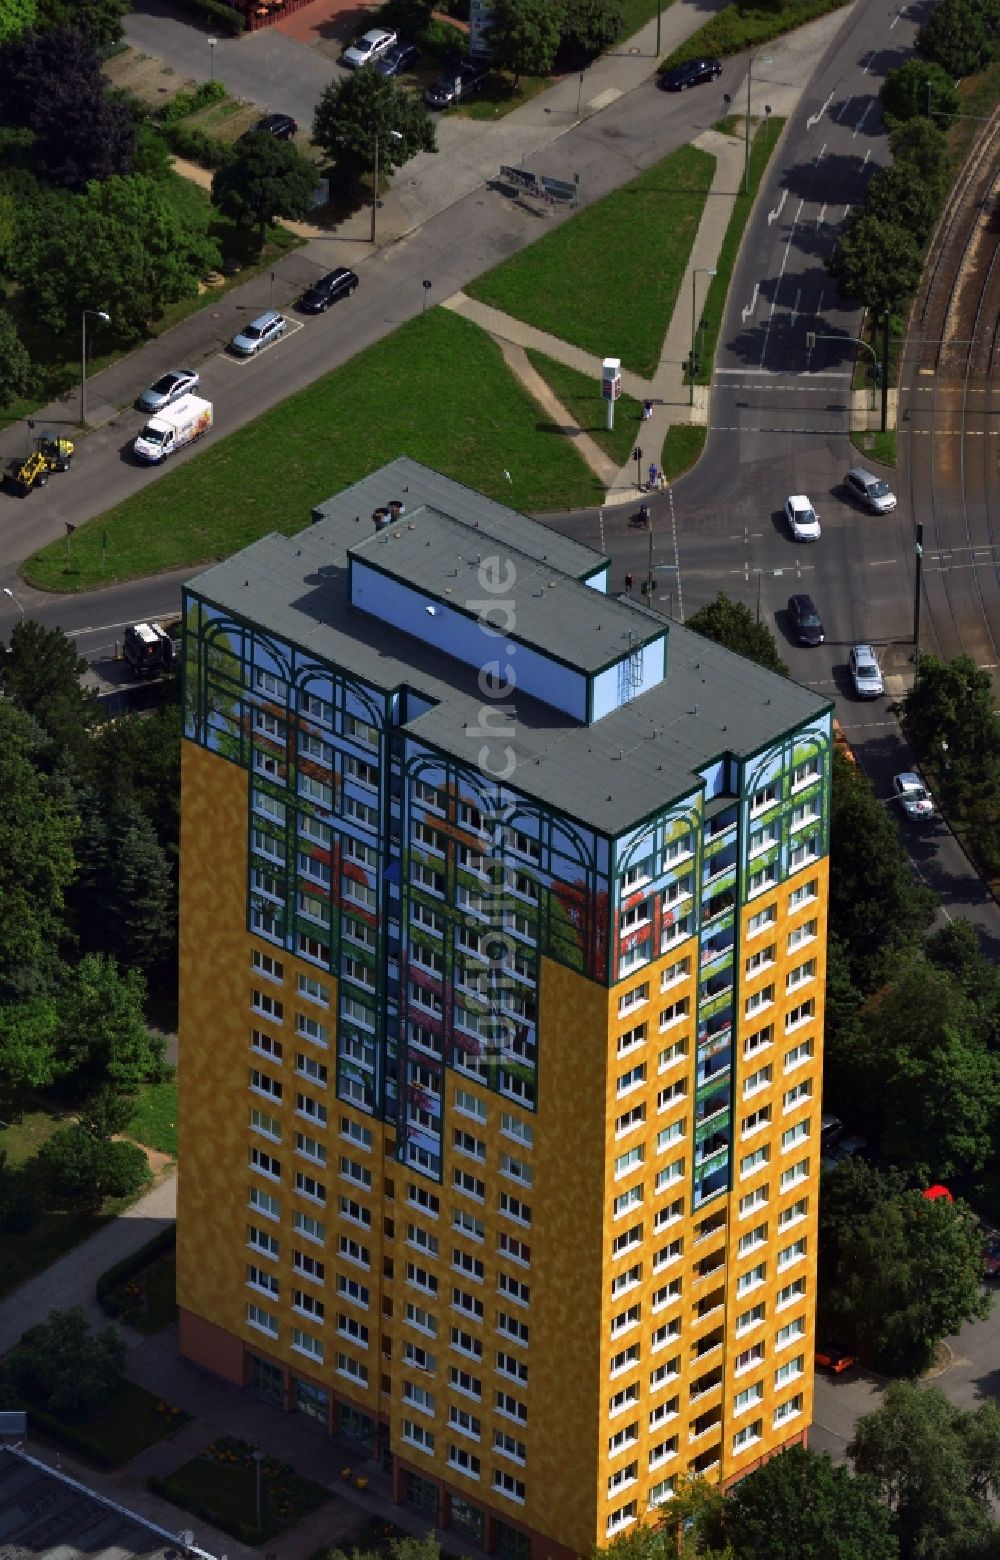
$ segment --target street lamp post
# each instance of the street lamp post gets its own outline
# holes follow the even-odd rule
[[[214,85],[214,54],[216,45],[218,41],[216,37],[210,36],[206,41],[210,51],[210,80]]]
[[[923,557],[923,524],[917,521],[915,529],[915,581],[913,635],[914,650],[913,659],[915,667],[919,667],[920,653],[920,625]]]
[[[262,1524],[261,1499],[261,1466],[267,1455],[265,1451],[259,1447],[252,1450],[251,1457],[255,1464],[256,1484],[256,1526],[259,1534]]]
[[[81,381],[81,410],[80,419],[82,425],[86,426],[86,363],[87,343],[86,320],[89,314],[107,323],[111,320],[109,314],[101,310],[85,309],[82,315]]]
[[[743,189],[744,193],[749,193],[749,165],[750,143],[751,101],[752,70],[754,62],[763,65],[770,65],[774,60],[769,56],[760,56],[756,61],[751,57],[748,62],[747,89],[747,109],[745,127],[745,160]]]
[[[371,217],[370,240],[373,246],[376,241],[376,215],[378,200],[379,178],[379,131],[377,127],[374,131],[374,172]],[[402,140],[402,133],[391,129],[388,134],[395,139]]]
[[[692,311],[691,334],[691,353],[689,362],[690,378],[690,406],[694,404],[695,375],[696,367],[696,322],[697,318],[696,297],[696,279],[699,274],[703,274],[713,277],[717,274],[716,269],[706,268],[695,268],[692,272]]]
[[[657,17],[656,40],[656,55],[658,59],[661,51],[661,26],[662,0],[657,0]]]
[[[23,606],[11,588],[7,587],[3,587],[3,593],[13,601],[18,608],[22,622],[24,621],[25,615]]]

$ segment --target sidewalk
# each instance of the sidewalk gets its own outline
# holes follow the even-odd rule
[[[81,1305],[97,1326],[106,1325],[108,1318],[96,1302],[96,1281],[106,1269],[138,1250],[175,1219],[176,1211],[176,1169],[131,1207],[46,1269],[14,1290],[0,1302],[0,1357],[15,1346],[26,1329],[46,1319],[52,1309]]]

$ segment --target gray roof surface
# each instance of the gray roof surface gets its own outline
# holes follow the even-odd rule
[[[589,727],[516,690],[508,718],[478,690],[477,670],[350,605],[347,553],[371,526],[371,493],[379,504],[401,495],[409,508],[425,502],[452,514],[469,492],[437,474],[406,461],[407,494],[394,491],[387,472],[401,485],[400,461],[347,492],[365,492],[368,509],[337,500],[319,507],[324,520],[290,539],[273,533],[193,580],[188,588],[211,602],[381,689],[391,690],[406,684],[435,704],[407,724],[412,735],[475,767],[488,744],[490,765],[498,770],[509,745],[517,763],[507,782],[546,805],[613,836],[698,787],[696,772],[726,753],[746,756],[829,708],[831,702],[736,655],[635,603],[619,602],[590,590],[587,598],[596,621],[632,624],[640,642],[649,637],[650,626],[668,631],[667,674],[662,683]],[[532,552],[565,547],[577,578],[601,564],[598,554],[483,499],[492,526],[507,525],[511,545],[528,537]],[[494,725],[484,736],[484,705]],[[520,591],[514,587],[515,610],[521,611]]]
[[[160,1528],[52,1470],[24,1458],[11,1449],[0,1447],[0,1553],[4,1560],[35,1560],[42,1555],[58,1556],[58,1560],[76,1560],[76,1556],[87,1556],[89,1560],[128,1560],[132,1557],[159,1560],[184,1554],[175,1538]]]

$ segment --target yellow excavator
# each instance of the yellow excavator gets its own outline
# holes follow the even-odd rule
[[[75,447],[69,439],[46,433],[36,438],[31,453],[24,459],[16,458],[9,463],[4,474],[4,485],[24,497],[36,487],[43,487],[47,482],[52,471],[61,472],[69,470]]]

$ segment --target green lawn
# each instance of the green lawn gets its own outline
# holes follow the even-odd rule
[[[295,1474],[287,1465],[268,1459],[261,1464],[261,1525],[256,1525],[256,1469],[249,1444],[225,1436],[164,1479],[150,1479],[150,1487],[178,1505],[247,1543],[258,1545],[295,1525],[300,1519],[330,1499],[327,1489]]]
[[[26,1403],[30,1424],[44,1435],[83,1453],[101,1466],[117,1468],[190,1421],[189,1415],[131,1382],[124,1381],[101,1408],[85,1419],[62,1422]]]
[[[696,463],[703,451],[708,431],[703,425],[674,424],[668,430],[661,454],[660,465],[667,477],[672,481],[682,475]]]
[[[107,1293],[105,1308],[111,1316],[147,1335],[152,1335],[173,1323],[177,1317],[176,1288],[176,1256],[173,1250],[154,1259]]]
[[[34,1157],[37,1152],[60,1127],[71,1123],[74,1118],[68,1112],[64,1117],[53,1111],[47,1111],[35,1108],[27,1108],[19,1113],[14,1113],[14,1108],[5,1102],[0,1102],[0,1116],[8,1119],[10,1124],[0,1135],[0,1150],[6,1155],[7,1163],[14,1167],[19,1167]]]
[[[684,147],[467,286],[467,293],[599,356],[616,355],[633,371],[649,378],[656,367],[714,172],[715,158],[695,147]]]
[[[497,346],[477,327],[440,307],[414,319],[373,347],[104,515],[78,529],[73,539],[72,573],[66,572],[66,550],[62,540],[42,550],[25,564],[25,577],[44,590],[83,591],[100,582],[101,535],[108,534],[106,584],[230,555],[271,530],[291,535],[310,523],[310,507],[401,454],[407,454],[492,497],[528,511],[582,506],[597,501],[603,491],[576,451],[541,418],[537,404],[507,370]],[[275,350],[295,350],[291,340]]]
[[[177,1150],[177,1083],[175,1077],[160,1083],[145,1085],[140,1092],[134,1112],[128,1128],[128,1135],[144,1146],[176,1156]]]
[[[861,453],[868,456],[875,462],[888,466],[895,466],[897,457],[896,450],[896,429],[888,429],[884,434],[879,430],[866,430],[853,432],[850,436],[852,442]]]
[[[742,237],[767,166],[785,122],[778,118],[758,126],[752,132],[748,169],[749,193],[737,195],[716,264],[716,274],[709,282],[706,294],[697,296],[699,332],[698,350],[699,368],[695,382],[710,383],[719,334]],[[705,324],[705,331],[700,330],[701,321]]]
[[[613,431],[608,432],[606,407],[595,379],[532,349],[527,349],[527,355],[532,364],[571,414],[578,427],[589,435],[620,466],[628,459],[641,426],[641,402],[624,393],[615,406]]]
[[[0,1297],[9,1293],[21,1283],[43,1270],[98,1230],[114,1216],[116,1210],[96,1215],[87,1214],[43,1213],[32,1229],[24,1234],[6,1234],[3,1238],[3,1261],[0,1267]]]

